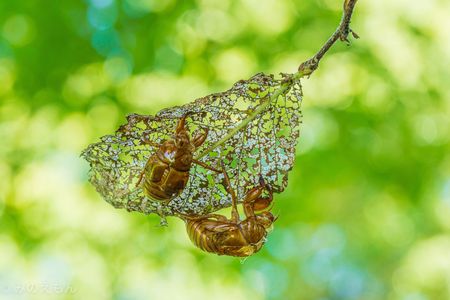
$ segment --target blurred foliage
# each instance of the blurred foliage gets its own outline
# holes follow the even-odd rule
[[[450,298],[450,73],[450,2],[442,0],[420,1],[359,1],[351,27],[362,37],[351,46],[337,44],[321,63],[319,70],[308,80],[304,80],[304,117],[296,161],[287,190],[276,197],[274,212],[280,216],[264,250],[245,261],[202,253],[190,243],[181,220],[170,218],[168,228],[158,227],[158,217],[116,210],[103,201],[87,181],[87,164],[78,156],[82,149],[125,122],[125,115],[132,112],[152,114],[165,107],[182,104],[210,93],[227,89],[236,81],[259,72],[291,72],[318,49],[336,27],[340,17],[341,1],[321,0],[220,0],[146,0],[24,1],[2,0],[0,6],[0,299],[396,299],[419,300]]]

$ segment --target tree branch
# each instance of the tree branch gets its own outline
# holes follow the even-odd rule
[[[354,38],[360,38],[357,34],[350,29],[350,23],[354,8],[357,0],[345,0],[343,7],[343,14],[339,25],[335,32],[331,36],[316,54],[311,58],[301,64],[300,65],[297,72],[285,78],[283,82],[277,90],[275,91],[260,104],[247,118],[243,120],[225,136],[213,145],[204,150],[194,158],[198,160],[205,156],[231,138],[238,132],[245,127],[261,113],[264,111],[271,102],[276,100],[280,96],[288,92],[294,82],[305,76],[310,76],[318,67],[320,61],[327,52],[338,39],[345,42],[349,43],[348,36],[351,32]]]
[[[320,61],[327,52],[333,45],[338,39],[345,42],[349,43],[348,36],[351,32],[354,38],[360,38],[354,31],[350,29],[350,25],[351,19],[355,5],[358,0],[345,0],[343,7],[343,13],[340,24],[336,30],[332,35],[316,54],[311,58],[299,65],[298,71],[303,75],[299,77],[309,76],[317,69]]]

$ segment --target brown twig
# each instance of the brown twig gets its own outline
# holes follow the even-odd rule
[[[335,42],[339,39],[348,43],[349,43],[348,36],[350,32],[355,38],[359,38],[357,34],[350,29],[350,23],[354,8],[357,0],[345,0],[343,7],[343,14],[339,26],[333,34],[315,55],[300,65],[297,72],[287,77],[280,87],[264,100],[258,108],[253,111],[247,118],[243,120],[225,136],[214,144],[206,149],[196,156],[197,161],[202,158],[234,136],[236,133],[244,128],[262,112],[264,111],[271,102],[276,100],[280,96],[288,91],[292,86],[293,82],[306,76],[310,76],[318,67],[320,61]]]
[[[350,29],[350,25],[351,19],[355,5],[358,0],[345,0],[343,7],[343,13],[340,24],[336,30],[332,35],[316,54],[311,58],[301,64],[298,69],[299,73],[303,76],[310,76],[318,67],[320,61],[326,53],[338,39],[345,42],[349,43],[348,36],[351,32],[354,38],[360,38],[354,31]]]

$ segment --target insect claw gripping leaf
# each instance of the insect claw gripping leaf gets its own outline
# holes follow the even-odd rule
[[[89,145],[81,154],[91,165],[89,177],[91,182],[104,199],[115,207],[148,214],[156,213],[162,216],[185,214],[203,215],[231,205],[231,198],[223,185],[223,174],[212,171],[197,164],[192,165],[189,180],[184,190],[167,204],[149,199],[144,193],[142,187],[136,185],[147,160],[157,150],[157,146],[174,134],[179,119],[188,112],[187,123],[191,137],[207,128],[209,132],[205,142],[194,154],[213,148],[199,159],[203,163],[210,166],[219,166],[221,160],[225,164],[232,187],[236,192],[238,199],[242,199],[248,190],[259,184],[260,178],[276,192],[282,192],[287,184],[287,176],[294,163],[295,148],[299,134],[299,128],[301,113],[300,108],[302,97],[300,81],[287,74],[282,74],[281,78],[276,79],[273,75],[259,73],[249,79],[237,82],[227,91],[203,97],[185,105],[164,109],[154,116],[134,114],[127,116],[127,123],[123,125],[113,134],[102,137],[100,142]],[[217,144],[239,124],[246,124],[228,139],[216,147]],[[254,113],[261,109],[257,116],[249,121],[249,117]]]

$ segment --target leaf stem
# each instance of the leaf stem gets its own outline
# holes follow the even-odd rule
[[[345,42],[350,43],[348,36],[351,32],[354,38],[360,38],[353,30],[350,29],[351,16],[352,18],[354,8],[357,0],[345,0],[343,7],[343,14],[339,25],[335,31],[326,42],[314,56],[304,62],[299,66],[298,70],[303,72],[304,76],[310,76],[318,67],[320,61],[327,52],[333,45],[338,39]]]
[[[320,61],[323,57],[338,39],[349,43],[348,36],[350,32],[355,38],[359,38],[357,34],[350,29],[350,23],[354,8],[357,0],[344,0],[343,13],[339,26],[326,42],[314,56],[300,64],[297,72],[285,78],[278,89],[271,94],[250,114],[235,127],[231,130],[221,139],[211,146],[204,150],[194,158],[198,160],[202,158],[234,136],[238,132],[245,127],[267,108],[271,102],[275,101],[281,95],[288,91],[297,80],[306,76],[310,76],[318,67]]]

